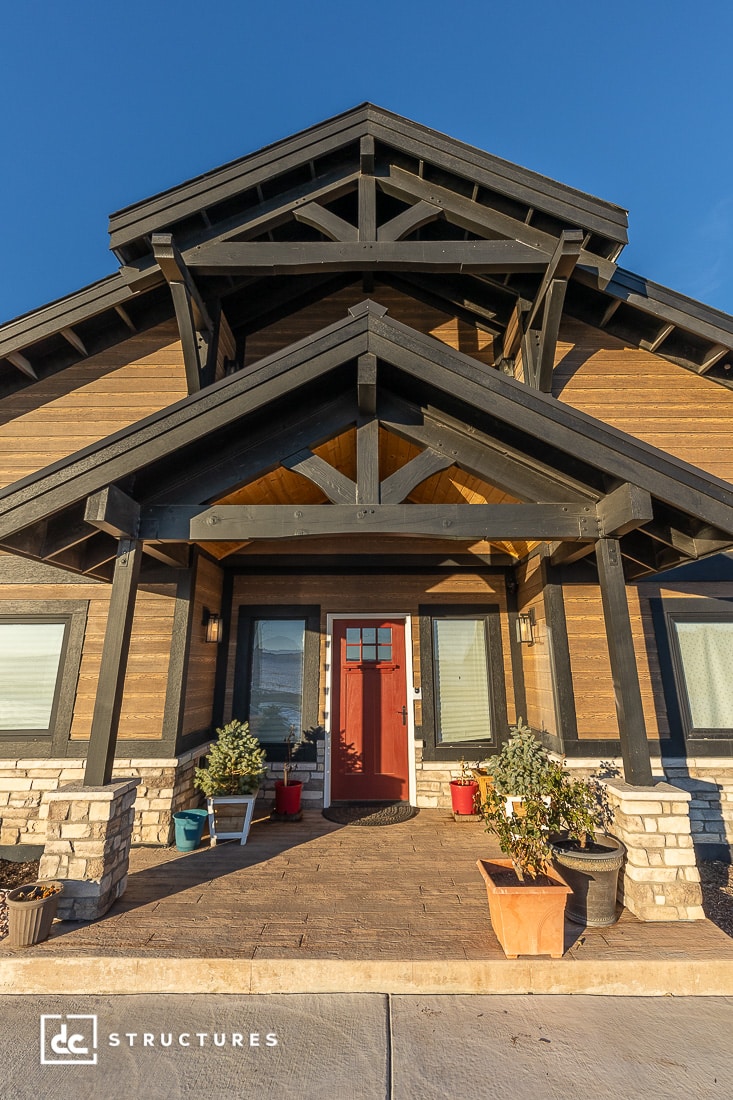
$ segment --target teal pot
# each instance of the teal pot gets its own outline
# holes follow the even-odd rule
[[[591,927],[612,925],[617,921],[617,896],[618,876],[624,860],[626,850],[622,842],[606,834],[597,834],[595,842],[582,849],[565,836],[558,837],[552,845],[554,864],[573,891],[566,904],[566,916],[575,923]]]
[[[8,910],[8,942],[10,946],[21,947],[34,945],[45,941],[49,935],[63,889],[63,883],[59,881],[45,880],[23,885],[8,891],[6,898]],[[48,897],[33,897],[34,893],[39,895],[43,887],[54,889]],[[20,899],[30,895],[29,900]]]
[[[208,810],[200,808],[196,808],[174,813],[173,818],[175,830],[175,843],[178,851],[187,852],[195,850],[201,842],[204,827],[208,818]]]

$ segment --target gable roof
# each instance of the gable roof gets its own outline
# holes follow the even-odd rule
[[[404,434],[423,447],[446,448],[455,464],[490,479],[492,474],[529,504],[550,500],[573,502],[596,524],[610,488],[624,484],[650,495],[654,512],[622,534],[621,543],[630,575],[639,575],[733,545],[733,487],[496,371],[487,371],[469,357],[384,315],[384,309],[366,301],[340,321],[230,377],[23,480],[0,492],[0,546],[42,560],[54,560],[47,552],[49,521],[56,530],[73,529],[73,545],[109,537],[84,524],[84,504],[89,496],[110,485],[122,486],[142,507],[143,536],[155,543],[161,514],[184,507],[193,522],[215,500],[326,436],[335,435],[357,419],[355,359],[369,352],[378,360],[377,416],[388,430]],[[84,572],[84,559],[63,562],[65,567]],[[603,534],[602,526],[595,526],[595,538]]]
[[[626,213],[620,207],[510,163],[367,102],[301,132],[111,215],[110,240],[121,261],[120,272],[0,326],[0,394],[62,369],[174,314],[171,292],[151,246],[150,234],[163,231],[172,234],[185,263],[194,261],[198,250],[215,242],[322,241],[324,217],[346,224],[365,170],[373,172],[383,216],[396,222],[401,213],[432,210],[425,224],[415,215],[409,240],[513,241],[537,252],[537,266],[547,265],[563,234],[575,230],[583,237],[578,262],[570,274],[564,308],[572,316],[728,386],[733,360],[733,318],[616,266],[616,259],[626,240]],[[414,296],[436,302],[496,334],[506,332],[516,308],[530,305],[540,286],[540,275],[508,268],[505,279],[479,273],[431,274],[392,272],[378,277],[406,287]],[[283,310],[298,308],[309,295],[348,278],[337,273],[291,277],[247,274],[237,278],[193,271],[203,298],[220,303],[236,338],[270,321],[273,301]],[[309,219],[306,209],[321,211],[321,221]],[[268,308],[255,306],[265,296]]]

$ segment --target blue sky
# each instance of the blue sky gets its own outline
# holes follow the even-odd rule
[[[88,0],[41,0],[4,6],[3,109],[0,115],[0,198],[5,216],[0,243],[0,320],[9,319],[114,271],[115,259],[107,249],[108,213],[367,100],[629,209],[630,241],[620,260],[624,267],[733,313],[733,143],[731,139],[733,7],[729,0],[620,0],[612,5],[585,0],[455,1],[373,0],[363,7],[332,0],[254,4],[249,0],[131,0],[115,5]]]

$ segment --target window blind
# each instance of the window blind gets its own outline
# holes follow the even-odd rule
[[[59,672],[66,623],[0,623],[0,730],[49,730]]]
[[[486,637],[484,621],[467,619],[434,619],[434,656],[438,711],[438,740],[445,743],[475,740],[489,740],[491,736],[491,724]]]
[[[733,729],[733,621],[711,622],[677,621],[675,625],[684,674],[685,686],[691,714],[692,724],[695,729]]]

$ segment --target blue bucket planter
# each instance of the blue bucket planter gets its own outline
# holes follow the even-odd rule
[[[199,846],[208,814],[206,809],[197,808],[174,813],[173,818],[175,830],[175,842],[177,850],[182,852],[193,851]]]

